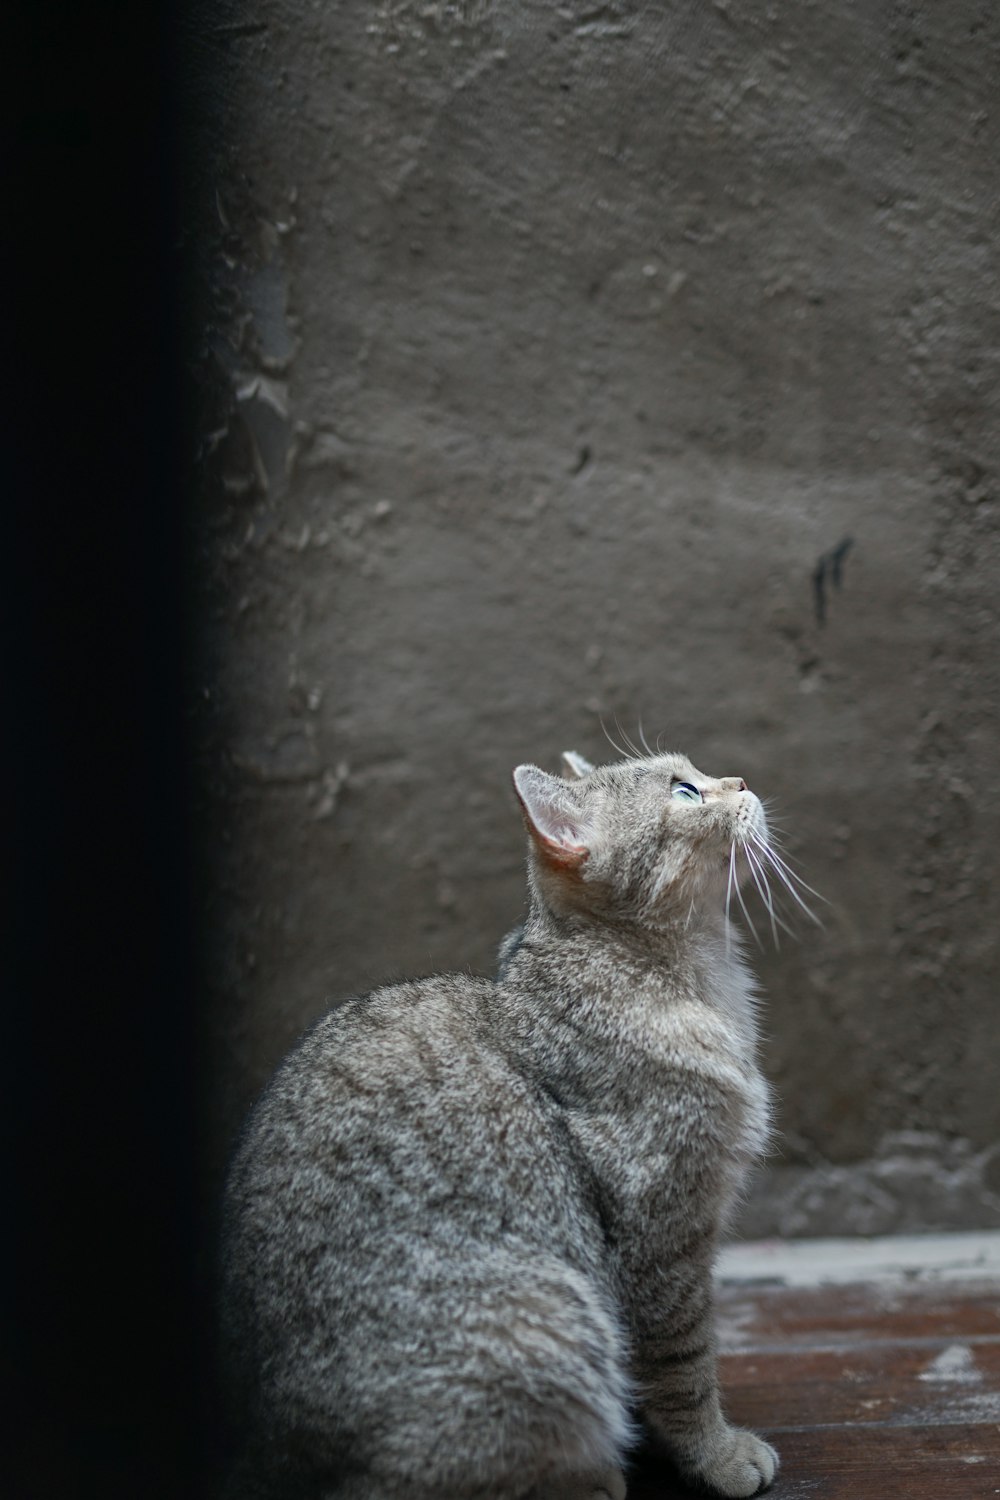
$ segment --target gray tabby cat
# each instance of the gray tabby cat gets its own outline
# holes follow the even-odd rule
[[[505,942],[497,982],[456,974],[400,984],[348,1002],[319,1021],[282,1064],[251,1116],[231,1168],[226,1204],[225,1295],[231,1361],[241,1376],[248,1440],[228,1494],[289,1500],[623,1500],[627,1456],[641,1427],[666,1448],[685,1477],[719,1496],[750,1496],[771,1484],[779,1460],[766,1441],[726,1423],[720,1404],[712,1313],[712,1265],[722,1225],[768,1135],[768,1095],[755,1059],[754,988],[727,920],[739,854],[755,877],[772,860],[762,806],[741,778],[711,779],[680,755],[656,755],[597,769],[570,753],[565,780],[524,765],[513,776],[529,833],[530,911],[523,929]]]

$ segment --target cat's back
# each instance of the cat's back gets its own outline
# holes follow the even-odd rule
[[[250,1116],[239,1153],[245,1158],[268,1146],[304,1157],[329,1147],[332,1134],[369,1116],[386,1118],[401,1092],[405,1092],[412,1109],[426,1092],[438,1086],[444,1066],[459,1087],[469,1068],[488,1071],[492,1052],[488,1007],[492,987],[488,981],[458,974],[398,983],[349,1000],[326,1013],[304,1034],[278,1067]]]
[[[234,1158],[228,1194],[231,1207],[260,1205],[263,1229],[281,1201],[294,1201],[296,1213],[320,1206],[329,1191],[348,1192],[352,1183],[385,1213],[414,1192],[428,1190],[436,1168],[450,1177],[456,1155],[467,1156],[471,1139],[499,1107],[517,1109],[522,1088],[494,1042],[490,1019],[493,985],[467,975],[446,975],[398,984],[350,1000],[320,1018],[283,1060],[252,1111]],[[420,1183],[403,1182],[408,1177],[416,1170]]]
[[[435,1255],[447,1255],[450,1245],[537,1237],[542,1223],[552,1232],[573,1189],[573,1164],[551,1100],[503,1046],[496,1021],[500,993],[492,982],[461,974],[398,984],[347,1003],[323,1017],[287,1056],[254,1108],[234,1157],[227,1189],[226,1255],[228,1283],[245,1289],[260,1310],[277,1286],[292,1291],[325,1267],[345,1286],[362,1263],[366,1274],[377,1259],[387,1272],[395,1252],[410,1257],[414,1244],[433,1246]]]

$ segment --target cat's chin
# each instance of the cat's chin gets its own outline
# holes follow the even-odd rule
[[[766,817],[763,806],[758,797],[749,790],[742,794],[741,805],[736,821],[736,837],[741,843],[748,838],[768,842],[768,831]]]

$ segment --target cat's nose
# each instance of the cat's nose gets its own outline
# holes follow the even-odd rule
[[[732,777],[723,779],[722,784],[725,789],[730,791],[739,792],[748,790],[747,784],[742,777]]]

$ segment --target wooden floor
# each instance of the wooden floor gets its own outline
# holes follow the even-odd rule
[[[723,1384],[729,1417],[764,1434],[781,1453],[781,1471],[770,1493],[777,1500],[808,1496],[820,1500],[993,1500],[1000,1495],[1000,1235],[859,1242],[815,1242],[814,1247],[779,1246],[738,1247],[723,1262],[719,1301]],[[629,1500],[670,1500],[687,1494],[654,1459],[640,1459],[630,1481]]]

